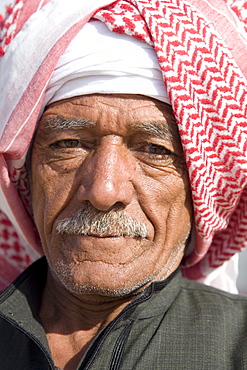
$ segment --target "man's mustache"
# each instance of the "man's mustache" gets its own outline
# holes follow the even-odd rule
[[[59,234],[92,236],[109,237],[122,237],[120,236],[139,238],[146,238],[148,230],[145,224],[125,214],[125,212],[121,210],[115,210],[113,209],[107,212],[99,211],[90,204],[88,204],[78,211],[70,218],[66,218],[57,223],[56,229]]]

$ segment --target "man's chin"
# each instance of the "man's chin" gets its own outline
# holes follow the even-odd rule
[[[87,295],[103,297],[115,298],[119,298],[137,294],[137,293],[145,288],[154,278],[153,276],[144,277],[138,281],[131,281],[123,278],[121,279],[107,279],[100,281],[95,281],[86,282],[81,279],[74,276],[72,272],[64,269],[58,268],[52,268],[51,272],[56,281],[69,292],[75,295]],[[127,285],[123,285],[123,281],[127,281],[129,283]]]

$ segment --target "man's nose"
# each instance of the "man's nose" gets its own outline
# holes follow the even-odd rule
[[[131,202],[133,195],[133,188],[132,177],[134,165],[132,157],[130,153],[126,147],[118,142],[106,137],[102,141],[101,145],[95,152],[90,159],[86,160],[86,165],[82,174],[83,180],[79,190],[79,195],[80,201],[89,201],[96,208],[102,211],[106,211],[114,207],[125,207]]]

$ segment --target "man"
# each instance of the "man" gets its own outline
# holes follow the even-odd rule
[[[2,207],[27,245],[37,250],[41,243],[45,257],[34,263],[2,293],[0,305],[0,356],[2,369],[145,369],[234,369],[247,368],[246,310],[247,299],[225,293],[182,278],[179,266],[183,266],[183,273],[197,280],[231,255],[233,250],[244,246],[244,214],[246,146],[245,135],[246,83],[239,62],[243,54],[245,42],[239,34],[237,61],[233,60],[224,42],[206,18],[217,15],[218,28],[225,22],[226,6],[222,3],[220,14],[207,3],[189,5],[183,2],[120,1],[114,2],[94,1],[88,5],[61,1],[16,3],[11,12],[12,26],[7,25],[3,40],[1,68],[7,67],[11,72],[2,77],[3,116],[1,149],[2,153]],[[234,51],[235,27],[231,22],[226,36]],[[202,17],[199,9],[202,4],[207,17]],[[26,65],[32,54],[34,63]]]

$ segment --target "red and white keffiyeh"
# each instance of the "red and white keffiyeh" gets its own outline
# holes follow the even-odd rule
[[[201,279],[247,245],[247,124],[246,120],[247,100],[247,65],[246,61],[247,43],[247,1],[201,0],[121,0],[114,1],[94,0],[83,2],[76,0],[16,0],[13,6],[9,6],[5,17],[0,17],[0,181],[0,288],[4,287],[22,270],[42,253],[37,233],[31,216],[28,183],[25,168],[25,159],[35,128],[47,86],[58,60],[80,29],[93,17],[105,23],[113,32],[124,33],[146,42],[154,48],[164,77],[164,81],[177,121],[188,169],[194,206],[195,242],[194,250],[183,260],[183,274],[192,279]]]

